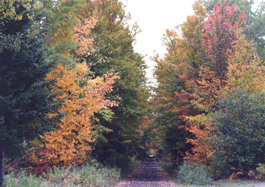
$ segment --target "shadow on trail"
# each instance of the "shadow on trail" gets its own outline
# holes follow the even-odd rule
[[[147,181],[145,182],[165,181],[169,180],[169,177],[167,173],[158,165],[158,161],[154,158],[149,158],[143,162],[139,168],[135,169],[132,173],[128,175],[127,180],[136,181]]]

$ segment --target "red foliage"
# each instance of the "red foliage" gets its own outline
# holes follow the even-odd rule
[[[180,109],[179,110],[183,111],[184,112],[189,112],[191,110],[183,106],[182,106],[178,108]]]
[[[40,157],[39,161],[40,165],[36,167],[35,168],[36,173],[39,174],[37,173],[41,173],[45,172],[46,173],[50,171],[51,169],[50,164],[45,158],[45,157],[48,153],[48,150],[44,149],[39,149],[39,157]]]
[[[230,6],[226,1],[219,6],[215,4],[213,10],[207,20],[204,22],[203,27],[204,32],[202,35],[202,46],[205,51],[207,59],[206,58],[207,63],[204,63],[200,68],[198,82],[199,84],[195,85],[195,93],[197,100],[195,103],[200,109],[206,113],[208,113],[208,108],[216,104],[216,99],[222,91],[227,83],[228,59],[232,52],[235,41],[238,40],[238,31],[242,31],[246,28],[247,18],[245,12],[242,13],[238,20],[236,20],[235,14],[237,10],[234,5]],[[207,118],[205,114],[195,113],[189,117],[188,125],[185,126],[187,130],[195,135],[195,138],[189,139],[187,141],[194,146],[192,149],[192,154],[187,153],[187,158],[197,162],[200,162],[206,165],[212,165],[212,155],[215,151],[205,139],[211,135],[209,132],[213,131],[211,123],[205,123]]]
[[[47,164],[39,167],[36,167],[35,169],[37,173],[41,172],[41,173],[45,172],[45,173],[49,172],[51,168],[49,168],[49,167]]]
[[[182,93],[176,92],[175,95],[177,98],[191,100],[195,99],[194,96],[191,95],[186,93]]]
[[[40,153],[44,154],[49,152],[45,149],[40,149],[39,152]]]
[[[185,79],[182,75],[178,75],[178,78],[182,80],[186,80]]]
[[[219,6],[215,4],[213,11],[210,15],[207,21],[204,23],[203,28],[206,31],[203,35],[202,45],[205,50],[207,57],[213,65],[215,71],[217,76],[222,80],[226,79],[225,78],[227,63],[226,61],[228,53],[227,54],[228,49],[231,49],[233,41],[236,41],[236,36],[235,31],[240,28],[246,29],[247,17],[244,11],[237,22],[234,17],[235,16],[236,8],[233,4],[231,7],[228,3],[224,3]]]

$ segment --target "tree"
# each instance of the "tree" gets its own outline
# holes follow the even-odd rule
[[[40,163],[36,156],[40,156],[48,162],[47,164],[66,165],[81,163],[88,160],[88,156],[94,146],[96,140],[98,140],[101,132],[96,129],[94,124],[97,120],[94,114],[99,113],[106,118],[111,119],[113,113],[108,107],[118,106],[115,98],[108,100],[106,94],[111,92],[116,79],[120,76],[116,73],[109,72],[96,77],[88,68],[94,65],[86,62],[85,58],[89,57],[96,50],[93,46],[94,38],[89,34],[97,23],[97,19],[91,14],[87,12],[88,4],[84,1],[80,1],[64,2],[56,2],[55,9],[50,10],[53,16],[58,14],[59,18],[49,17],[46,19],[44,25],[48,25],[52,23],[57,26],[52,29],[47,37],[49,41],[48,45],[51,49],[54,47],[59,54],[57,59],[60,59],[60,64],[55,67],[46,77],[47,80],[56,78],[56,83],[50,89],[55,93],[61,93],[63,94],[55,99],[62,101],[64,105],[57,111],[65,114],[65,116],[60,122],[56,123],[56,130],[45,134],[42,138],[42,142],[39,142],[28,151],[28,155],[35,165]],[[40,148],[46,153],[38,155],[37,153]],[[66,16],[70,16],[65,20],[58,19]],[[106,131],[109,129],[103,129]]]
[[[234,31],[235,40],[231,42],[231,47],[227,49],[225,62],[227,63],[227,67],[225,75],[226,77],[223,81],[223,87],[220,79],[216,78],[215,72],[208,67],[206,71],[200,72],[202,77],[199,81],[200,91],[203,99],[198,99],[196,105],[206,112],[196,116],[191,116],[187,118],[190,122],[189,130],[194,133],[196,138],[188,141],[197,146],[193,148],[194,155],[187,155],[190,159],[201,162],[207,165],[214,165],[220,161],[218,159],[215,164],[213,158],[216,154],[214,153],[217,148],[211,145],[207,138],[213,136],[214,132],[213,131],[212,123],[207,120],[216,109],[221,104],[216,103],[217,97],[223,97],[225,93],[233,94],[239,90],[244,90],[250,93],[260,93],[264,88],[264,79],[262,62],[258,57],[255,46],[252,42],[248,42],[241,28]]]
[[[250,93],[260,93],[265,87],[264,83],[265,79],[263,62],[260,58],[257,51],[256,46],[252,41],[248,42],[247,37],[241,30],[238,30],[236,34],[238,39],[232,43],[232,48],[229,53],[228,60],[228,69],[227,76],[226,85],[222,93],[233,93],[239,90],[244,90]]]
[[[241,15],[237,21],[233,20],[233,17],[236,11],[236,7],[234,5],[230,6],[225,1],[222,5],[218,6],[215,3],[213,11],[210,15],[208,19],[204,24],[205,33],[203,35],[202,45],[206,53],[208,59],[208,63],[204,64],[201,68],[200,73],[200,78],[198,90],[200,92],[208,97],[206,102],[211,106],[214,102],[213,100],[217,97],[226,83],[225,81],[227,72],[227,57],[229,54],[229,49],[231,49],[233,41],[237,40],[236,36],[236,32],[238,28],[245,28],[247,18],[244,12]]]
[[[58,76],[58,80],[51,90],[55,93],[63,93],[57,100],[64,100],[62,107],[57,111],[60,113],[64,113],[65,115],[58,124],[56,122],[56,130],[52,132],[48,132],[42,137],[43,145],[41,145],[47,152],[41,156],[52,164],[58,165],[59,164],[66,165],[80,163],[84,162],[87,158],[86,156],[90,153],[93,148],[93,144],[97,133],[94,128],[93,121],[94,113],[98,113],[103,109],[109,110],[108,107],[117,106],[117,102],[108,100],[105,95],[112,91],[113,85],[118,77],[117,75],[107,74],[104,75],[95,79],[87,75],[89,70],[85,63],[77,64],[75,68],[68,70],[64,65],[59,65],[48,74],[46,79],[52,79],[56,76]]]
[[[193,154],[188,154],[187,158],[204,163],[208,166],[212,165],[213,161],[211,157],[214,151],[210,146],[209,142],[205,140],[209,136],[212,129],[211,124],[206,122],[207,116],[210,112],[209,109],[216,107],[216,100],[223,92],[226,85],[227,84],[228,60],[233,44],[237,39],[237,33],[238,29],[242,30],[245,27],[247,18],[244,11],[236,22],[233,18],[236,12],[236,6],[229,6],[227,2],[224,2],[219,6],[215,4],[213,10],[208,18],[203,24],[204,34],[203,32],[202,47],[204,48],[206,55],[206,62],[200,66],[199,76],[194,85],[194,105],[201,113],[197,115],[186,116],[186,120],[188,120],[187,130],[195,134],[195,138],[187,140],[194,145],[193,150]]]
[[[247,25],[248,29],[244,31],[247,36],[248,40],[248,41],[252,41],[257,44],[257,50],[259,55],[262,60],[265,60],[265,53],[264,46],[265,42],[264,38],[265,32],[263,27],[265,23],[264,20],[264,12],[265,4],[262,0],[259,5],[255,4],[255,0],[228,0],[230,1],[226,1],[231,7],[231,5],[235,5],[237,9],[237,13],[235,15],[233,19],[238,21],[238,17],[244,12],[248,18],[247,21]],[[201,1],[208,11],[212,10],[214,4],[220,5],[224,1],[220,0],[201,0]]]
[[[153,59],[157,64],[154,74],[158,82],[158,89],[164,97],[169,97],[165,92],[170,93],[170,97],[176,97],[175,96],[175,92],[181,92],[185,90],[185,93],[192,93],[193,89],[187,83],[194,80],[194,78],[198,76],[198,70],[205,60],[205,52],[201,46],[202,41],[203,27],[204,20],[207,18],[207,12],[205,8],[197,2],[193,6],[193,8],[195,15],[187,16],[187,21],[185,22],[179,27],[181,32],[179,34],[177,30],[166,30],[166,33],[163,38],[163,45],[167,48],[167,52],[162,59],[159,55],[155,55]]]
[[[92,155],[100,161],[127,169],[129,158],[136,154],[135,148],[139,148],[137,144],[134,140],[134,135],[139,127],[139,122],[140,118],[146,115],[146,103],[149,95],[148,90],[145,84],[146,80],[145,70],[146,66],[142,56],[133,50],[133,42],[135,42],[135,35],[138,31],[136,26],[131,30],[127,22],[129,18],[125,13],[121,2],[114,0],[102,0],[98,1],[89,1],[89,9],[91,13],[96,12],[96,16],[98,21],[94,28],[91,31],[90,36],[95,37],[93,45],[96,50],[86,58],[87,63],[91,66],[91,71],[94,72],[95,76],[100,76],[107,72],[119,72],[121,78],[116,82],[112,92],[107,97],[114,98],[120,97],[121,101],[118,107],[111,107],[112,112],[114,113],[112,121],[106,120],[100,113],[95,116],[101,119],[94,124],[97,131],[102,132],[101,137],[96,143],[95,149]],[[103,130],[105,129],[110,129],[107,131]]]
[[[216,151],[213,156],[215,163],[217,172],[221,173],[223,169],[234,167],[247,173],[249,169],[254,169],[261,160],[260,155],[263,149],[263,143],[258,141],[264,141],[259,137],[262,136],[262,117],[258,117],[264,108],[263,94],[265,77],[263,63],[260,59],[253,42],[248,42],[246,35],[242,33],[242,29],[236,33],[237,39],[233,43],[228,56],[228,68],[226,84],[218,100],[217,105],[218,106],[214,111],[216,112],[208,116],[208,121],[213,124],[213,130],[209,139],[207,140]],[[260,147],[250,146],[251,145],[256,145],[255,141],[257,141]],[[260,132],[253,134],[256,130]],[[218,164],[222,161],[222,165]]]
[[[158,83],[158,87],[156,91],[155,107],[157,116],[156,121],[160,127],[159,132],[164,132],[164,153],[172,156],[172,162],[179,164],[182,162],[186,152],[190,152],[192,145],[186,142],[186,138],[190,139],[194,136],[184,127],[188,125],[183,116],[195,115],[201,113],[193,106],[195,89],[198,76],[199,68],[205,60],[206,56],[201,44],[202,43],[203,25],[204,22],[207,17],[207,12],[205,8],[197,2],[192,6],[195,14],[187,17],[187,21],[180,26],[180,33],[176,30],[166,31],[163,40],[164,44],[167,48],[167,52],[162,59],[157,55],[153,58],[157,63],[154,75],[157,79]],[[175,137],[171,137],[173,133]]]
[[[4,1],[1,3],[0,30],[1,43],[0,50],[0,87],[2,88],[0,91],[0,114],[1,118],[0,135],[0,186],[3,187],[3,159],[4,155],[11,157],[21,153],[22,145],[23,141],[30,140],[47,131],[52,130],[53,125],[56,116],[48,119],[47,114],[56,110],[58,105],[53,100],[54,95],[50,92],[48,88],[51,83],[50,81],[44,81],[45,74],[49,72],[51,67],[56,64],[46,56],[46,52],[44,44],[45,42],[41,29],[37,30],[33,30],[32,24],[40,24],[40,15],[35,15],[33,10],[34,2],[30,1],[23,2],[17,1]],[[6,14],[2,12],[8,12],[8,9],[12,10],[12,14]]]

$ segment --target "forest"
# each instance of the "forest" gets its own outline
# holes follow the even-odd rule
[[[142,31],[137,24],[130,25],[131,16],[124,9],[125,5],[118,0],[2,0],[0,7],[0,187],[19,186],[115,186],[151,155],[158,159],[161,166],[177,183],[185,184],[206,185],[223,178],[265,181],[265,28],[265,3],[261,2],[258,6],[254,8],[254,0],[196,0],[193,6],[193,15],[187,16],[187,20],[173,30],[167,29],[161,42],[166,49],[165,55],[154,54],[152,60],[157,62],[153,73],[158,86],[149,86],[146,74],[147,64],[143,55],[134,50],[137,35]]]

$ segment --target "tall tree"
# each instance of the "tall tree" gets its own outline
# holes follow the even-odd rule
[[[112,113],[108,107],[113,106],[117,106],[116,100],[108,100],[106,94],[112,91],[113,85],[118,76],[110,72],[101,75],[96,77],[90,70],[89,66],[93,66],[93,64],[85,62],[85,58],[89,57],[95,50],[93,45],[94,39],[89,33],[94,27],[98,20],[87,11],[89,3],[77,0],[72,2],[58,1],[53,9],[50,10],[48,4],[45,5],[46,9],[50,11],[52,15],[58,14],[59,18],[47,17],[43,26],[48,26],[53,23],[57,27],[52,27],[48,37],[47,35],[49,48],[55,48],[60,64],[53,68],[51,73],[47,74],[47,81],[56,77],[57,83],[50,89],[55,93],[61,93],[63,94],[55,99],[62,100],[63,106],[57,111],[65,113],[66,116],[60,122],[56,123],[56,130],[45,134],[42,139],[43,143],[39,142],[37,147],[32,147],[28,152],[35,165],[39,163],[36,155],[36,149],[45,149],[45,153],[40,156],[51,164],[60,164],[65,165],[81,163],[88,159],[87,154],[91,152],[94,143],[98,138],[101,131],[98,131],[92,123],[96,121],[93,113],[100,113],[105,118],[111,119]],[[66,19],[58,19],[66,16]]]
[[[189,122],[189,126],[186,127],[190,132],[195,133],[195,138],[188,141],[195,145],[193,149],[194,155],[189,154],[188,158],[201,162],[207,165],[211,165],[213,161],[211,157],[214,151],[211,150],[209,142],[205,141],[205,138],[209,137],[212,129],[211,124],[205,122],[210,108],[215,107],[217,97],[220,96],[226,84],[229,52],[231,52],[232,46],[234,41],[237,40],[237,30],[241,28],[242,31],[245,27],[247,18],[243,11],[238,20],[233,19],[236,12],[236,8],[234,5],[230,6],[227,2],[224,2],[219,6],[215,4],[213,9],[208,18],[204,23],[203,27],[205,31],[203,35],[202,46],[204,48],[206,55],[206,62],[200,66],[199,77],[196,82],[194,95],[195,99],[194,104],[202,113],[198,115],[193,115],[186,118]]]
[[[109,162],[124,168],[128,166],[122,166],[124,160],[128,160],[127,158],[135,154],[136,142],[133,141],[133,134],[139,125],[139,119],[145,115],[145,104],[147,101],[149,95],[145,84],[146,80],[145,70],[146,66],[142,56],[133,50],[133,44],[135,41],[135,35],[138,31],[136,26],[131,30],[128,24],[129,17],[125,15],[122,3],[116,0],[100,0],[94,2],[90,0],[90,12],[96,12],[98,21],[94,28],[91,31],[91,35],[95,37],[94,45],[97,50],[86,58],[88,64],[94,65],[91,69],[97,77],[109,71],[119,72],[120,78],[116,83],[114,89],[108,96],[111,98],[119,97],[121,99],[119,107],[113,107],[111,108],[114,114],[113,118],[111,122],[107,121],[98,115],[100,121],[96,124],[96,128],[101,129],[107,128],[112,130],[112,132],[106,133],[102,133],[101,141],[97,141],[94,154],[100,161]]]
[[[201,46],[203,30],[203,23],[207,16],[207,12],[205,8],[198,3],[195,3],[193,7],[195,14],[187,17],[187,21],[183,23],[180,29],[180,33],[176,30],[167,30],[163,40],[164,44],[167,48],[167,52],[162,59],[158,55],[153,58],[157,63],[154,75],[155,75],[158,81],[158,87],[156,90],[156,97],[157,121],[164,129],[160,131],[168,133],[164,135],[165,148],[166,147],[165,153],[172,156],[172,162],[174,159],[176,163],[181,163],[186,151],[189,151],[192,147],[190,143],[182,144],[188,138],[193,137],[191,133],[187,132],[187,130],[183,128],[187,124],[182,116],[193,115],[200,113],[191,105],[194,99],[194,87],[195,81],[198,77],[198,71],[200,66],[205,60],[205,52]],[[172,138],[172,132],[175,132],[175,138]]]
[[[208,116],[213,127],[213,131],[211,133],[211,138],[208,140],[217,151],[214,155],[215,163],[219,163],[222,159],[227,165],[219,166],[219,170],[222,168],[230,168],[232,167],[241,169],[245,172],[248,172],[250,168],[252,169],[256,168],[258,163],[263,163],[263,157],[264,147],[262,142],[263,124],[263,118],[257,116],[262,115],[264,108],[264,101],[262,91],[264,90],[265,80],[263,63],[260,59],[253,42],[248,42],[247,37],[240,30],[236,33],[237,39],[232,43],[232,47],[228,57],[228,68],[226,84],[218,100],[218,106],[214,113]]]
[[[108,107],[117,105],[117,102],[108,100],[105,96],[108,93],[112,91],[112,85],[115,83],[116,75],[106,74],[95,79],[87,75],[89,70],[85,63],[80,63],[70,70],[68,70],[64,65],[59,65],[51,72],[47,75],[47,79],[51,79],[59,75],[57,83],[51,88],[54,93],[64,92],[58,99],[64,99],[64,103],[58,112],[65,113],[65,117],[62,118],[60,123],[56,123],[56,130],[52,132],[47,132],[42,139],[44,148],[47,152],[42,156],[51,164],[59,164],[66,165],[79,163],[79,164],[87,160],[87,156],[93,148],[93,143],[96,139],[95,138],[97,133],[94,129],[93,123],[94,113],[97,113],[103,109],[109,110]]]
[[[41,24],[40,15],[35,15],[33,9],[34,1],[1,1],[0,28],[1,41],[0,52],[0,87],[2,88],[0,92],[0,114],[1,118],[0,135],[1,133],[0,142],[0,186],[3,187],[3,162],[4,152],[7,156],[12,157],[20,153],[22,148],[22,142],[37,137],[47,131],[52,130],[53,124],[52,118],[47,118],[47,113],[56,111],[57,104],[53,102],[53,98],[50,91],[48,90],[49,82],[44,81],[45,74],[49,72],[51,68],[55,63],[46,56],[46,52],[44,44],[45,40],[44,36],[41,30],[33,29],[33,24]],[[11,14],[4,14],[6,12],[13,13]]]
[[[243,34],[242,30],[238,30],[236,33],[238,39],[232,43],[232,47],[230,50],[229,55],[227,60],[228,62],[228,70],[227,75],[226,86],[222,92],[222,96],[225,93],[233,93],[239,90],[243,90],[247,92],[252,94],[259,93],[263,91],[265,87],[264,80],[265,82],[264,67],[263,62],[260,58],[257,52],[256,46],[253,41],[249,42],[247,39],[247,35]]]
[[[231,7],[231,5],[235,5],[237,10],[237,12],[234,17],[234,20],[237,20],[240,15],[244,12],[248,18],[247,20],[247,24],[248,28],[245,32],[247,36],[249,41],[254,41],[257,45],[257,50],[262,60],[265,60],[265,42],[264,37],[265,33],[264,28],[265,21],[264,17],[265,17],[264,11],[265,7],[265,3],[262,1],[258,4],[253,0],[228,0],[230,1],[226,1]],[[214,4],[220,5],[224,1],[222,0],[200,0],[205,6],[206,7],[208,11],[212,10]]]

